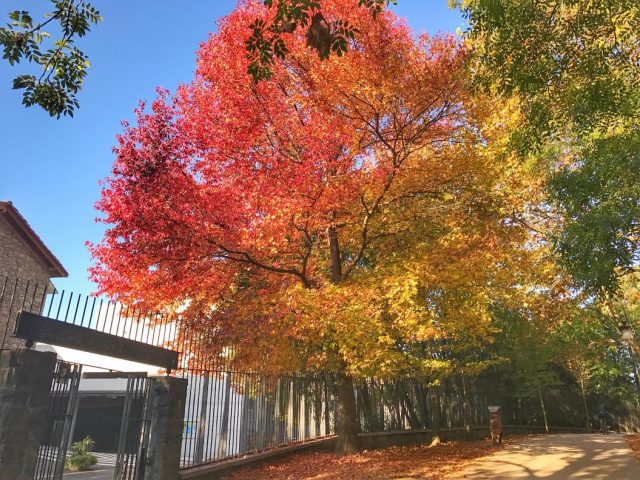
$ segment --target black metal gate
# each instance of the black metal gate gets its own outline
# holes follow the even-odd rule
[[[143,478],[147,457],[149,438],[151,409],[154,391],[151,387],[151,379],[145,376],[130,375],[127,380],[127,387],[117,452],[114,480],[139,480]]]
[[[79,388],[83,365],[57,361],[51,387],[50,405],[35,471],[34,480],[62,480],[64,475],[65,462],[74,431],[74,425],[79,405]],[[143,374],[122,374],[127,377],[127,382],[120,428],[118,436],[117,452],[113,480],[141,480],[144,475],[149,441],[150,417],[154,391],[150,378]]]
[[[82,366],[62,361],[57,361],[52,382],[49,412],[45,425],[44,436],[39,450],[34,479],[39,480],[58,480],[62,478],[65,464],[66,454],[73,428],[74,414],[78,406],[78,395]]]
[[[169,322],[159,313],[141,311],[110,300],[51,289],[50,284],[40,285],[18,279],[12,280],[2,277],[0,281],[0,325],[7,324],[0,332],[0,345],[4,348],[8,343],[9,326],[14,324],[13,337],[24,341],[27,348],[39,343],[79,350],[161,368],[168,372],[175,371],[179,364],[179,352],[166,348],[177,336],[178,324]],[[151,409],[154,395],[153,382],[145,373],[140,374],[115,372],[108,365],[93,367],[117,374],[108,378],[127,378],[126,392],[109,384],[104,391],[124,402],[114,465],[113,446],[99,455],[99,466],[113,471],[114,480],[138,480],[144,477],[149,442]],[[51,386],[50,405],[34,473],[34,480],[60,480],[65,476],[65,465],[80,409],[80,381],[82,374],[82,365],[58,360]],[[83,400],[96,392],[84,392]]]

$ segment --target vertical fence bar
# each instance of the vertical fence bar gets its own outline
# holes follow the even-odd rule
[[[56,468],[55,475],[61,478],[64,470],[66,455],[71,439],[73,420],[79,398],[78,394],[81,375],[81,365],[70,365],[68,375],[70,376],[69,381],[70,385],[68,390],[66,406],[62,423],[61,434],[56,459]]]
[[[221,420],[220,437],[218,448],[218,458],[223,458],[227,455],[228,447],[228,434],[229,412],[231,388],[231,372],[224,372],[223,376],[224,380],[224,387],[223,392],[224,396],[223,411]]]

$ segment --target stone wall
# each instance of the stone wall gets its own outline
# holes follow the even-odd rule
[[[180,466],[181,446],[184,425],[183,421],[185,408],[187,388],[187,380],[173,377],[153,377],[151,381],[151,397],[152,401],[148,451],[148,456],[144,474],[144,480],[175,480],[178,476]]]
[[[0,216],[0,349],[17,348],[23,346],[25,342],[11,337],[17,312],[23,310],[38,313],[44,296],[45,289],[51,289],[49,273],[41,261],[5,219]]]
[[[21,349],[19,350],[4,351],[0,353],[0,480],[33,480],[42,435],[49,407],[50,387],[56,361],[55,353]]]

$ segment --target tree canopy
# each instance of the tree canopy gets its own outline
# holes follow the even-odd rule
[[[116,164],[98,205],[110,226],[102,243],[91,248],[97,262],[92,274],[104,291],[126,301],[158,306],[187,307],[198,328],[211,331],[211,354],[233,344],[237,363],[273,369],[323,369],[345,376],[437,375],[455,365],[437,355],[438,344],[446,342],[461,351],[488,343],[492,334],[490,307],[496,297],[512,303],[531,288],[562,297],[562,290],[547,287],[564,281],[548,260],[546,244],[534,240],[518,218],[529,215],[540,191],[525,181],[528,169],[508,153],[505,132],[518,118],[517,105],[498,97],[475,96],[464,74],[468,51],[451,36],[422,36],[416,41],[408,27],[387,10],[373,17],[354,0],[335,0],[322,5],[328,18],[344,18],[361,33],[347,55],[322,59],[307,47],[304,33],[295,31],[287,39],[288,56],[274,64],[271,79],[256,84],[247,69],[250,60],[243,54],[251,20],[269,15],[262,2],[245,2],[220,23],[219,30],[199,50],[196,77],[171,98],[163,91],[148,112],[139,108],[136,126],[127,126],[118,143]]]
[[[267,60],[268,73],[256,83],[250,39],[256,37],[256,25],[271,25],[274,11],[282,23],[293,14],[280,5],[255,0],[241,3],[199,49],[195,77],[172,94],[161,90],[149,108],[140,104],[134,125],[126,124],[115,148],[116,160],[97,206],[108,226],[103,242],[90,246],[95,262],[91,275],[102,291],[127,303],[180,313],[191,333],[198,331],[206,345],[197,355],[227,355],[235,365],[273,373],[295,370],[332,372],[339,379],[338,448],[343,453],[358,448],[353,380],[415,377],[435,384],[454,374],[470,378],[490,369],[505,372],[520,397],[535,395],[544,409],[544,394],[560,382],[574,381],[584,403],[585,419],[589,422],[587,396],[615,385],[624,390],[633,367],[633,352],[611,337],[619,307],[606,311],[589,293],[613,288],[623,265],[598,264],[598,272],[612,271],[616,280],[594,283],[594,269],[579,269],[570,252],[600,256],[568,243],[574,229],[593,209],[570,208],[581,193],[587,202],[594,200],[592,185],[579,190],[575,177],[590,157],[602,163],[612,142],[630,138],[631,116],[619,130],[605,132],[594,116],[554,110],[564,106],[536,82],[529,90],[500,83],[505,71],[490,69],[499,48],[493,35],[484,31],[483,3],[464,2],[473,29],[466,42],[449,35],[417,36],[381,2],[323,0],[322,21],[349,26],[348,47],[338,55],[324,55],[309,46],[309,28],[273,29],[281,52]],[[601,182],[602,198],[627,187],[625,201],[633,203],[633,173],[618,181]],[[551,239],[560,231],[558,242],[576,277],[571,278],[557,259]],[[299,20],[321,6],[302,2]],[[554,113],[541,124],[535,115],[542,107]],[[625,171],[629,167],[610,151],[612,161]],[[632,143],[624,142],[615,148],[636,152]]]
[[[556,233],[556,244],[579,287],[599,295],[616,293],[620,277],[634,271],[639,261],[638,222],[638,132],[640,75],[637,26],[640,21],[640,6],[632,0],[533,2],[529,0],[449,0],[450,6],[460,8],[469,23],[465,37],[473,43],[475,80],[487,88],[520,98],[526,120],[512,136],[512,147],[523,155],[539,157],[550,180],[548,187],[549,202],[560,210],[565,219],[564,225]],[[331,54],[342,55],[360,31],[340,17],[324,16],[324,1],[296,1],[263,2],[273,10],[268,19],[251,23],[253,32],[247,43],[250,72],[256,81],[270,77],[273,59],[285,57],[288,52],[283,37],[297,28],[306,29],[307,43],[324,59]],[[358,7],[367,9],[375,18],[391,2],[384,0],[358,1]]]
[[[266,14],[263,6],[251,1],[220,22],[220,31],[200,50],[196,78],[170,99],[164,91],[149,112],[138,111],[138,122],[120,137],[116,164],[98,205],[110,227],[103,242],[92,249],[98,263],[92,272],[104,290],[125,300],[164,305],[168,300],[206,314],[221,346],[246,341],[251,348],[237,350],[238,357],[273,358],[272,366],[345,369],[354,374],[390,374],[412,368],[433,368],[428,362],[421,366],[421,343],[448,336],[457,329],[470,340],[489,335],[488,311],[491,295],[514,295],[517,283],[544,285],[553,269],[526,276],[545,261],[536,256],[545,248],[531,248],[529,231],[515,220],[540,193],[522,180],[527,171],[510,157],[500,139],[516,108],[472,95],[461,72],[468,53],[451,37],[423,37],[415,43],[408,28],[388,11],[374,19],[365,11],[353,9],[350,0],[325,5],[362,28],[358,48],[348,56],[321,61],[306,49],[303,35],[292,36],[288,60],[275,65],[271,81],[253,84],[241,55],[249,18]]]
[[[637,268],[640,245],[638,241],[640,210],[639,172],[640,56],[638,30],[640,7],[636,1],[630,0],[533,2],[529,0],[494,1],[490,0],[466,0],[453,2],[461,8],[469,22],[468,37],[476,43],[478,79],[487,87],[520,98],[526,121],[513,138],[513,146],[524,155],[535,156],[548,170],[550,200],[560,208],[566,222],[556,238],[558,246],[579,285],[593,293],[608,294],[616,291],[620,278]]]

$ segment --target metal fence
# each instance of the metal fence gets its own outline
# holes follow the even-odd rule
[[[370,379],[356,384],[356,405],[362,430],[368,432],[400,431],[418,429],[456,428],[477,425],[488,425],[488,406],[494,404],[502,405],[505,400],[498,389],[486,388],[492,380],[491,376],[471,378],[455,376],[441,381],[436,385],[430,385],[426,380],[408,379],[385,381]],[[535,416],[528,419],[535,425],[541,418]]]
[[[17,313],[21,310],[37,313],[49,318],[148,344],[178,350],[181,355],[179,370],[170,374],[188,379],[182,448],[182,466],[187,467],[332,435],[335,431],[336,395],[332,376],[299,374],[271,377],[252,372],[233,371],[223,357],[210,361],[206,355],[206,339],[198,338],[181,317],[169,318],[102,298],[55,290],[50,285],[5,278],[0,280],[0,323],[4,349],[8,343]],[[367,380],[355,385],[357,411],[363,433],[368,432],[465,427],[488,424],[487,405],[503,405],[503,421],[515,425],[543,425],[542,405],[535,396],[519,396],[513,393],[516,389],[501,377],[501,371],[488,371],[476,377],[450,377],[433,386],[423,379],[409,378],[395,381]],[[558,426],[585,426],[581,406],[583,401],[576,389],[569,384],[546,391],[548,423]]]
[[[182,466],[186,467],[245,454],[330,435],[334,433],[335,396],[327,378],[312,376],[290,376],[268,377],[260,374],[229,371],[204,371],[197,374],[187,374],[189,385],[187,403],[184,420],[185,424],[182,446]]]
[[[40,313],[43,305],[49,294],[53,292],[53,288],[50,283],[42,283],[16,278],[4,277],[0,277],[0,350],[24,345],[22,341],[11,338],[15,319],[19,311],[26,311],[36,313]]]
[[[135,480],[143,478],[148,448],[150,429],[150,411],[153,400],[153,391],[149,378],[133,375],[127,379],[127,384],[119,437],[116,460],[115,477],[119,480]]]
[[[336,403],[333,384],[329,376],[307,375],[302,374],[271,377],[252,372],[233,371],[222,359],[210,360],[205,356],[206,343],[194,335],[180,318],[171,319],[161,314],[151,313],[104,298],[55,289],[50,285],[10,278],[0,279],[0,327],[3,333],[3,348],[11,348],[22,341],[10,337],[19,311],[34,313],[65,323],[88,328],[138,342],[178,350],[180,354],[180,368],[171,374],[188,380],[187,400],[185,409],[181,465],[185,467],[251,453],[334,434]],[[119,446],[119,455],[131,455],[135,449]],[[134,459],[125,461],[131,471],[137,468]],[[133,442],[128,435],[124,435],[125,442]],[[110,365],[97,365],[108,369]],[[122,418],[129,418],[125,411]]]
[[[44,436],[42,440],[36,465],[34,479],[41,480],[61,477],[65,466],[66,453],[69,446],[70,434],[73,428],[74,413],[78,404],[78,389],[81,377],[82,366],[78,364],[72,364],[57,360],[52,381],[50,402],[48,414],[44,426]]]

